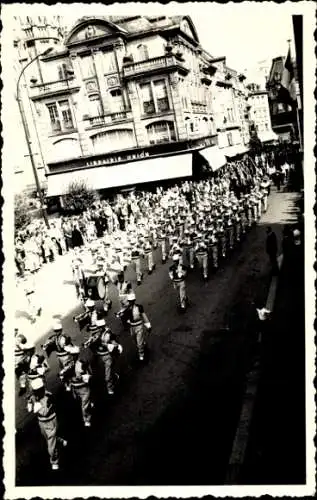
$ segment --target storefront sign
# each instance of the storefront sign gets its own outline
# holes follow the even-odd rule
[[[126,155],[122,154],[114,156],[115,155],[111,156],[101,159],[94,160],[90,160],[82,165],[84,167],[93,167],[111,164],[121,162],[129,161],[134,160],[138,160],[146,158],[150,156],[149,152],[142,151],[137,153],[129,154]]]
[[[116,153],[111,153],[88,158],[79,157],[77,160],[61,161],[48,164],[50,173],[55,173],[63,171],[70,171],[74,169],[79,169],[106,166],[122,163],[146,159],[159,156],[163,154],[170,154],[186,150],[193,150],[213,146],[217,144],[217,136],[212,136],[188,141],[159,144],[154,145],[148,148],[140,149],[136,149],[133,151],[124,151]]]

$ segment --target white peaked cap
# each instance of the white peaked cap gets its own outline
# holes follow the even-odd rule
[[[30,381],[31,388],[34,390],[37,390],[43,387],[44,387],[44,383],[42,379],[43,378],[37,378]]]
[[[106,325],[105,319],[100,319],[96,321],[96,325],[97,327],[101,327]]]
[[[85,304],[87,308],[88,307],[93,307],[95,304],[93,300],[89,299],[88,299]]]
[[[80,350],[78,346],[71,346],[69,349],[70,353],[73,354],[79,354]]]
[[[173,261],[175,261],[179,260],[180,256],[178,254],[174,254],[173,257]]]
[[[135,293],[131,292],[127,295],[127,300],[135,300],[136,298]]]
[[[63,329],[62,324],[60,321],[58,321],[54,323],[53,328],[54,331],[62,330]]]

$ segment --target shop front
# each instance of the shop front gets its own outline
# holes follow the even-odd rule
[[[60,197],[68,193],[71,183],[83,183],[90,189],[98,191],[113,190],[159,182],[192,177],[193,173],[193,156],[197,151],[217,148],[215,145],[217,140],[216,136],[209,136],[194,141],[180,142],[172,144],[156,145],[141,149],[134,148],[86,157],[75,158],[61,162],[49,163],[47,178],[48,182],[47,197]]]

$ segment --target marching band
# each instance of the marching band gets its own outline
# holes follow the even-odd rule
[[[144,263],[149,275],[155,270],[156,248],[164,265],[170,257],[173,263],[167,272],[177,296],[177,304],[181,312],[185,311],[189,303],[186,282],[187,275],[198,266],[204,280],[209,280],[211,271],[216,271],[239,243],[246,231],[253,226],[267,209],[268,188],[270,183],[266,175],[266,169],[257,166],[250,160],[237,166],[243,190],[235,191],[231,189],[230,179],[232,174],[229,169],[222,177],[195,182],[186,181],[165,191],[158,188],[155,194],[145,193],[140,199],[133,194],[129,195],[130,199],[119,197],[125,219],[124,231],[110,221],[108,231],[98,239],[90,224],[87,244],[73,249],[72,274],[77,296],[83,303],[84,311],[73,318],[80,330],[86,329],[90,336],[80,347],[90,350],[101,362],[104,368],[105,386],[109,396],[114,394],[118,376],[115,371],[115,360],[124,350],[107,323],[107,316],[112,305],[109,292],[114,289],[118,295],[120,309],[115,314],[129,330],[135,344],[138,358],[142,363],[146,356],[147,338],[152,326],[143,306],[136,301],[136,293],[131,282],[125,279],[125,270],[130,263],[134,266],[137,286],[142,283]],[[90,391],[90,381],[94,374],[89,364],[81,359],[81,348],[73,344],[71,338],[64,333],[62,323],[58,321],[53,327],[53,333],[42,346],[42,353],[36,352],[34,345],[29,344],[25,336],[16,329],[16,374],[20,387],[20,394],[27,392],[27,408],[37,414],[40,427],[46,441],[53,471],[57,469],[59,461],[58,440],[65,445],[65,440],[59,440],[56,416],[52,399],[45,386],[45,375],[49,369],[49,360],[52,352],[56,352],[59,363],[59,376],[66,390],[80,401],[83,425],[90,428],[93,403]],[[98,300],[103,300],[103,312],[95,306]],[[111,219],[109,209],[106,216]]]

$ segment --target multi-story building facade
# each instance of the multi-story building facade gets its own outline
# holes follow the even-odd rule
[[[41,69],[41,65],[37,58],[49,46],[60,47],[62,42],[63,36],[60,20],[58,17],[46,18],[48,17],[15,17],[13,28],[14,40],[13,40],[15,55],[13,65],[16,85],[21,74],[23,72],[17,91],[22,102],[26,120],[28,132],[32,149],[33,158],[38,174],[40,185],[44,188],[46,184],[46,164],[37,127],[37,114],[30,100],[30,81],[35,78],[39,81],[43,81],[43,77]],[[21,116],[16,102],[13,112],[15,119],[16,127],[15,131],[16,135],[16,140],[19,145],[14,155],[15,161],[15,191],[22,191],[26,189],[31,190],[35,190],[35,181],[29,153],[27,146]],[[25,71],[22,70],[34,59],[36,60]]]
[[[249,90],[248,103],[250,107],[249,111],[250,123],[255,126],[257,133],[258,137],[262,143],[267,143],[272,142],[278,140],[278,136],[273,132],[272,128],[269,104],[268,97],[268,93],[266,90],[260,89],[260,85],[256,84],[249,84],[248,86]]]
[[[189,16],[162,17],[113,17],[81,18],[65,37],[64,47],[52,52],[41,60],[41,78],[33,78],[30,90],[31,98],[36,113],[40,139],[47,167],[48,196],[59,196],[66,192],[69,183],[75,180],[85,180],[92,188],[99,189],[132,184],[171,177],[184,177],[192,174],[193,153],[208,148],[214,153],[217,146],[217,132],[214,118],[212,94],[212,83],[216,70],[212,58],[200,45],[197,33]],[[211,160],[210,150],[207,157]]]
[[[249,140],[248,116],[246,115],[247,97],[248,93],[243,83],[245,79],[244,75],[240,74],[226,66],[226,57],[221,57],[212,61],[217,70],[213,84],[213,105],[215,112],[215,118],[218,136],[218,141],[219,147],[227,157],[233,157],[244,153],[247,149],[246,145],[248,144]]]
[[[280,56],[273,59],[270,72],[267,83],[267,87],[269,100],[271,118],[273,131],[278,135],[281,141],[292,141],[297,139],[297,120],[296,113],[290,104],[285,102],[281,97],[280,90],[285,61],[285,57]]]

